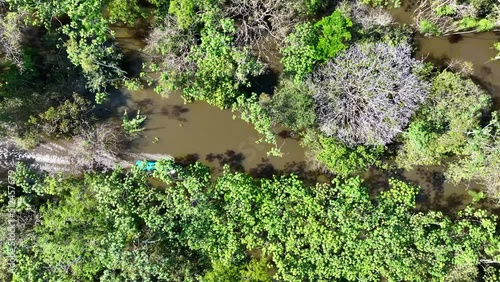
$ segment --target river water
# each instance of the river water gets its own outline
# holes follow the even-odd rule
[[[284,155],[283,157],[268,157],[267,153],[272,145],[255,143],[260,137],[250,124],[238,119],[233,119],[234,113],[228,110],[221,110],[204,102],[185,104],[179,93],[175,92],[166,97],[159,96],[150,88],[132,92],[123,90],[117,99],[118,111],[141,109],[141,113],[148,115],[142,137],[134,143],[131,150],[138,153],[157,154],[169,154],[182,161],[197,161],[218,167],[226,163],[238,170],[244,170],[256,175],[269,175],[279,170],[302,172],[307,171],[304,150],[295,139],[290,137],[286,132],[281,132],[278,142]],[[417,38],[419,49],[416,57],[441,64],[450,59],[462,59],[474,63],[474,77],[491,93],[495,100],[495,107],[500,109],[500,63],[489,60],[496,54],[490,48],[500,37],[492,32],[478,35],[468,35],[451,37]],[[420,167],[409,171],[401,171],[396,175],[419,185],[424,189],[419,198],[426,206],[430,205],[434,208],[454,209],[471,201],[466,191],[466,187],[481,188],[473,183],[454,185],[446,182],[443,176],[441,167]],[[139,50],[144,46],[139,35],[144,31],[123,27],[113,27],[118,44],[124,49],[129,61],[140,60]],[[409,23],[410,12],[401,7],[390,11],[399,23]],[[369,182],[382,182],[389,176],[373,170],[364,175]],[[140,61],[135,63],[140,67]],[[273,68],[280,69],[279,65]]]

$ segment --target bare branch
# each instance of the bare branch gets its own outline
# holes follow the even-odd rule
[[[383,145],[389,143],[407,124],[411,116],[426,97],[428,92],[428,85],[419,80],[411,71],[420,63],[411,58],[411,53],[409,45],[391,46],[382,43],[373,43],[364,45],[355,45],[334,60],[327,63],[316,71],[308,80],[309,87],[313,89],[316,109],[321,130],[328,136],[334,136],[348,145]]]

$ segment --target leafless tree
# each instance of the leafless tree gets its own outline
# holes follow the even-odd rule
[[[465,77],[469,77],[473,75],[474,70],[474,66],[471,62],[460,59],[454,58],[453,58],[446,62],[448,68],[457,73]]]
[[[388,26],[394,22],[392,15],[385,9],[379,8],[375,8],[368,5],[359,0],[354,1],[344,2],[339,7],[344,14],[349,16],[353,21],[358,23],[362,25],[364,29],[370,29],[379,26]]]
[[[178,27],[176,20],[173,16],[169,15],[165,19],[162,25],[159,26],[152,29],[146,41],[146,46],[144,50],[151,58],[155,62],[160,63],[162,68],[163,68],[169,72],[181,73],[193,69],[195,66],[187,57],[192,46],[196,44],[194,35],[191,31],[186,31]]]
[[[272,37],[279,45],[299,20],[303,9],[301,1],[291,0],[232,0],[226,2],[226,6],[225,10],[228,17],[235,19],[238,25],[237,32],[237,43],[240,45],[248,45],[257,42],[266,42],[265,37]],[[255,49],[265,49],[265,44],[259,44]]]
[[[309,87],[313,90],[320,129],[328,136],[334,136],[348,145],[355,145],[362,144],[371,145],[388,144],[407,124],[411,116],[426,97],[428,92],[428,85],[420,80],[411,72],[422,63],[412,59],[410,47],[406,45],[391,46],[384,43],[370,43],[364,45],[356,44],[333,61],[328,62],[314,72],[308,80]]]

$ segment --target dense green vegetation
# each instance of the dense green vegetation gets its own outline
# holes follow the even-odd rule
[[[421,0],[417,4],[413,27],[394,24],[383,8],[403,5],[398,1],[367,0],[338,3],[324,0],[133,0],[50,1],[8,0],[0,3],[0,170],[9,172],[7,180],[0,183],[0,248],[0,281],[381,281],[500,281],[500,242],[497,211],[500,195],[500,117],[492,96],[474,76],[470,64],[434,65],[416,58],[415,32],[430,36],[491,31],[499,26],[500,6],[492,0],[465,1]],[[297,140],[305,148],[308,169],[334,180],[315,184],[300,170],[291,173],[273,170],[274,175],[255,177],[227,166],[216,170],[197,162],[177,162],[173,159],[159,160],[153,173],[143,171],[121,156],[126,154],[134,138],[139,138],[148,129],[149,111],[117,109],[121,88],[133,92],[148,87],[164,97],[178,90],[186,103],[203,101],[253,125],[261,141],[273,145],[267,155],[283,157],[281,133]],[[481,190],[468,190],[473,204],[445,213],[417,204],[420,188],[401,178],[403,170],[441,166],[445,180],[453,185],[479,183]],[[71,158],[62,164],[74,168],[63,173],[43,170],[29,154],[42,147],[51,149],[69,143]],[[118,43],[113,34],[120,29],[141,30],[142,50],[129,50]],[[375,184],[360,177],[371,168],[389,178]],[[134,59],[140,60],[138,70],[130,62]],[[114,167],[118,163],[125,164],[126,168]],[[478,208],[484,202],[489,209]]]
[[[347,47],[345,43],[351,39],[351,34],[349,30],[352,26],[352,21],[344,16],[340,11],[334,11],[331,15],[323,18],[319,21],[313,24],[307,22],[295,25],[295,31],[285,38],[285,46],[279,50],[283,56],[282,61],[285,71],[294,75],[296,81],[300,81],[308,74],[312,72],[315,63],[322,63],[334,57],[338,52],[343,50]]]
[[[30,224],[23,227],[17,240],[16,258],[18,262],[12,281],[138,280],[185,281],[196,280],[211,281],[270,281],[268,270],[275,269],[273,278],[282,281],[329,281],[337,279],[376,281],[382,276],[392,280],[431,281],[450,280],[467,277],[472,280],[478,273],[477,263],[496,259],[498,238],[495,234],[495,217],[469,206],[451,219],[438,212],[418,212],[415,208],[416,187],[394,179],[389,182],[391,188],[371,200],[367,188],[359,178],[335,179],[332,184],[318,184],[311,188],[293,176],[276,177],[272,179],[255,179],[242,173],[231,172],[227,166],[219,177],[212,177],[209,168],[197,163],[183,168],[170,160],[161,160],[152,176],[164,183],[161,189],[148,184],[147,175],[139,169],[128,172],[118,169],[109,174],[91,173],[82,178],[56,178],[37,175],[21,166],[12,177],[18,183],[17,210]],[[40,218],[40,223],[33,223],[34,218]]]

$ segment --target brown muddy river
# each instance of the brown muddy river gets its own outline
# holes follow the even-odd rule
[[[126,102],[117,110],[121,113],[126,109],[140,109],[142,113],[147,115],[144,134],[131,148],[132,152],[154,154],[169,154],[179,159],[188,161],[197,160],[215,166],[226,163],[236,169],[248,171],[253,174],[269,175],[273,170],[302,171],[307,168],[305,161],[305,152],[297,140],[285,136],[278,138],[278,144],[284,154],[283,157],[268,157],[267,153],[272,145],[255,143],[260,137],[251,125],[239,119],[233,119],[233,113],[228,110],[221,110],[204,102],[185,104],[179,93],[173,93],[168,97],[162,97],[149,88],[138,91],[122,91],[122,99]],[[441,64],[450,59],[460,59],[472,62],[474,66],[474,76],[495,98],[495,108],[500,109],[500,61],[490,61],[496,53],[490,47],[500,39],[499,35],[492,33],[485,34],[429,38],[417,37],[419,48],[416,57]],[[419,197],[422,202],[434,208],[454,209],[471,201],[465,188],[479,188],[477,184],[465,183],[456,186],[446,182],[443,176],[441,167],[427,167],[400,172],[399,175],[420,185],[424,191]],[[129,56],[144,46],[136,29],[114,27],[116,38],[120,46],[127,51]],[[410,13],[401,8],[390,11],[399,23],[409,23]],[[369,182],[377,182],[384,179],[388,176],[375,171],[365,174]]]

